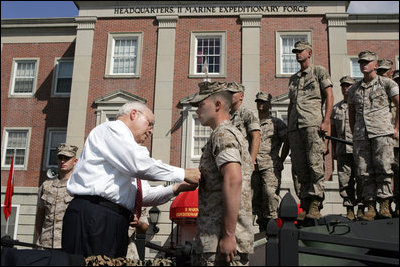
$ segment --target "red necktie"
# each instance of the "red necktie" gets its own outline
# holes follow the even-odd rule
[[[137,178],[137,192],[135,204],[135,208],[134,213],[137,217],[139,219],[141,215],[142,203],[142,189],[141,180]]]

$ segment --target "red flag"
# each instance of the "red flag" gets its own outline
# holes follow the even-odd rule
[[[13,154],[8,180],[6,192],[4,203],[4,207],[3,209],[6,221],[7,221],[9,216],[11,215],[12,207],[11,208],[13,192],[14,188],[14,162],[15,154]]]

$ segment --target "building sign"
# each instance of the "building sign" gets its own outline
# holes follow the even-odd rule
[[[162,6],[140,6],[118,7],[114,7],[114,16],[122,15],[145,16],[170,15],[186,16],[207,15],[229,15],[252,14],[270,15],[299,14],[305,14],[309,13],[309,6],[304,4],[298,3],[294,4],[289,2],[279,2],[283,4],[278,5],[265,3],[255,4],[248,4],[245,2],[239,5],[212,5],[202,6],[198,5]]]

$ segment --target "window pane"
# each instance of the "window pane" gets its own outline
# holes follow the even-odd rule
[[[207,56],[208,68],[208,73],[219,73],[220,67],[220,56],[221,58],[220,51],[220,37],[198,37],[197,40],[196,71],[196,73],[203,73],[203,65]]]
[[[7,144],[5,162],[6,165],[10,165],[13,153],[15,153],[15,160],[14,164],[17,165],[24,165],[26,151],[27,145],[27,135],[28,131],[26,130],[17,130],[13,131],[9,130],[11,131],[7,131]]]
[[[202,153],[201,149],[205,146],[211,133],[211,128],[209,127],[202,126],[198,118],[194,118],[194,125],[193,144],[193,156],[196,157],[200,157]]]
[[[281,72],[284,74],[292,74],[297,72],[300,68],[298,63],[296,59],[296,55],[292,52],[293,47],[294,49],[294,44],[298,41],[308,41],[306,35],[282,35],[281,38]]]
[[[136,61],[137,53],[136,55],[137,47],[137,38],[132,39],[115,39],[114,47],[113,64],[113,74],[136,74]]]
[[[73,62],[71,61],[60,61],[58,64],[58,77],[72,77],[73,69]]]
[[[352,60],[351,58],[351,77],[356,78],[362,78],[363,76],[363,74],[360,69],[359,65],[358,60],[357,58],[353,58]]]
[[[59,131],[50,131],[49,134],[49,143],[48,158],[47,163],[48,161],[48,167],[53,166],[57,166],[57,148],[60,143],[65,143],[66,139],[66,133],[65,131],[61,131],[57,130]]]
[[[35,66],[36,62],[34,61],[18,61],[20,62],[16,62],[15,80],[14,87],[14,93],[31,93],[33,90],[33,85],[35,78]]]

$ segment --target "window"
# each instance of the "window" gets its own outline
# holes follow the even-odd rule
[[[26,60],[18,59],[13,62],[12,86],[11,95],[28,96],[32,96],[36,88],[37,66],[37,60],[34,59],[30,60]]]
[[[10,168],[13,154],[15,154],[14,167],[17,169],[26,168],[27,162],[27,158],[29,143],[28,145],[29,137],[29,130],[25,129],[5,129],[5,143],[6,145],[3,152],[3,156],[2,167]]]
[[[206,63],[208,67],[208,73],[219,74],[220,70],[221,48],[221,37],[197,37],[196,40],[196,74],[204,74],[205,71],[203,67]]]
[[[109,36],[107,54],[106,77],[119,78],[134,77],[138,77],[140,74],[142,37],[142,33],[110,33]]]
[[[73,60],[71,59],[61,59],[57,60],[56,72],[55,85],[55,89],[54,94],[57,95],[65,95],[69,96],[71,91],[72,78],[73,70]]]
[[[185,168],[198,168],[198,167],[202,153],[202,149],[207,142],[212,130],[210,127],[202,126],[200,122],[197,117],[196,108],[189,106],[191,105],[184,104],[182,112],[183,119],[182,128],[182,135],[181,166]]]
[[[10,216],[8,218],[8,228],[5,218],[5,216],[1,216],[1,235],[2,237],[7,234],[8,235],[13,239],[17,239],[19,216],[20,205],[12,205],[11,208],[12,208]],[[4,206],[2,203],[1,205],[2,211]]]
[[[191,40],[190,67],[189,73],[189,77],[204,77],[208,75],[211,77],[225,77],[226,53],[226,32],[192,32]],[[207,65],[207,74],[205,68]]]
[[[137,42],[137,38],[132,39],[114,39],[113,59],[112,62],[112,74],[136,74],[136,64]]]
[[[200,122],[197,117],[193,117],[193,123],[194,123],[192,139],[192,145],[193,149],[191,155],[192,159],[200,159],[200,158],[202,154],[202,150],[201,150],[207,142],[209,137],[211,133],[211,128],[209,127],[202,126]]]
[[[51,168],[57,168],[57,148],[60,143],[65,143],[66,139],[66,130],[61,130],[50,129],[48,132],[47,144],[48,144],[47,148],[47,152],[46,169]]]
[[[352,77],[357,80],[359,80],[363,78],[363,74],[360,69],[358,61],[358,57],[356,58],[352,58],[350,59],[351,69],[351,77]]]
[[[287,77],[297,72],[300,68],[299,64],[296,59],[296,54],[292,53],[292,49],[294,48],[294,44],[298,41],[307,41],[311,43],[311,32],[276,32],[276,45],[277,49],[276,54],[276,60],[277,62],[276,67],[276,71],[277,77]]]

